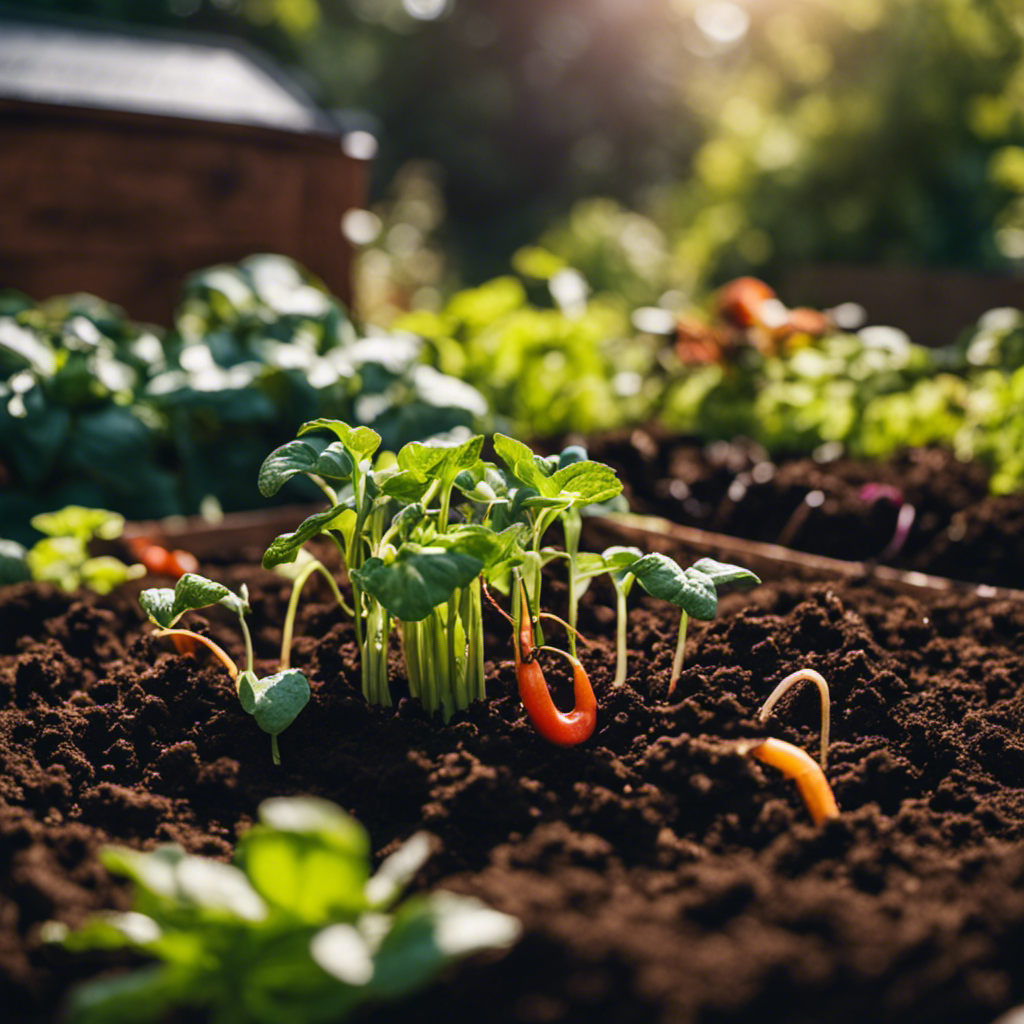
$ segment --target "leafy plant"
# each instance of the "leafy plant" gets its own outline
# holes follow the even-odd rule
[[[475,899],[444,892],[400,898],[429,855],[429,837],[418,832],[370,874],[368,835],[361,826],[332,803],[307,797],[267,799],[259,808],[259,822],[240,839],[234,865],[186,854],[179,846],[163,846],[149,853],[107,846],[100,856],[110,871],[134,881],[135,910],[97,915],[76,932],[51,922],[45,936],[71,950],[131,950],[155,961],[131,972],[101,977],[76,990],[69,1006],[69,1024],[142,1024],[159,1021],[176,1008],[198,1011],[215,1024],[326,1024],[343,1019],[364,1004],[402,998],[421,987],[450,963],[482,950],[504,949],[516,942],[521,928],[515,918],[490,909]]]
[[[749,571],[706,559],[686,571],[663,555],[642,555],[638,549],[619,549],[598,557],[579,552],[581,510],[617,498],[622,486],[610,468],[587,458],[584,450],[575,446],[543,459],[519,440],[497,433],[492,444],[504,467],[481,459],[484,437],[453,438],[449,444],[411,442],[391,461],[372,462],[381,441],[373,431],[336,421],[316,420],[302,426],[300,438],[270,453],[260,474],[260,488],[271,495],[291,476],[302,473],[317,480],[331,505],[273,541],[262,559],[268,569],[295,561],[306,542],[321,534],[333,540],[352,584],[354,625],[361,656],[363,694],[369,702],[390,705],[387,665],[390,631],[399,631],[410,690],[432,714],[439,709],[447,722],[455,711],[484,696],[484,657],[481,595],[484,581],[507,594],[512,578],[512,616],[520,689],[532,720],[555,721],[557,715],[533,655],[544,647],[541,619],[543,568],[561,560],[568,564],[570,603],[568,629],[577,699],[572,728],[561,719],[548,731],[585,738],[593,731],[596,706],[587,676],[575,655],[577,604],[581,585],[604,571],[629,575],[629,585],[613,576],[620,589],[619,682],[625,678],[624,595],[632,580],[683,609],[677,675],[688,614],[710,619],[716,611],[716,587],[727,582],[758,583]],[[316,431],[329,431],[337,440],[316,449],[302,438]],[[545,537],[555,524],[561,524],[565,549],[546,546]],[[297,600],[294,592],[283,634],[290,639]],[[302,575],[324,567],[309,561]]]
[[[113,540],[120,536],[124,525],[123,517],[110,511],[71,505],[55,512],[40,514],[32,518],[32,526],[45,536],[29,549],[16,542],[0,540],[0,584],[33,580],[53,583],[69,591],[83,586],[101,593],[107,593],[120,584],[143,575],[146,569],[140,564],[128,565],[113,556],[91,556],[88,547],[92,539]]]
[[[245,618],[250,611],[247,589],[243,583],[239,594],[234,594],[225,586],[194,573],[185,573],[173,588],[155,588],[142,591],[138,600],[150,619],[161,630],[159,635],[172,638],[183,653],[195,644],[204,645],[232,675],[243,710],[254,717],[261,730],[270,734],[273,763],[280,765],[278,735],[291,724],[310,699],[310,684],[301,672],[288,668],[260,679],[255,675],[252,639]],[[186,612],[214,605],[224,606],[237,615],[245,643],[246,667],[241,672],[227,653],[211,639],[193,631],[174,627]]]
[[[583,581],[608,573],[617,594],[617,661],[614,685],[620,685],[625,681],[627,669],[626,630],[626,599],[636,581],[652,596],[667,601],[680,609],[680,625],[668,692],[671,697],[682,670],[688,621],[692,617],[702,620],[712,620],[716,615],[718,587],[732,583],[747,586],[759,584],[760,580],[754,573],[739,566],[706,558],[699,559],[693,566],[684,569],[666,555],[659,553],[643,554],[638,548],[613,546],[600,553],[586,553],[580,557],[577,579]]]

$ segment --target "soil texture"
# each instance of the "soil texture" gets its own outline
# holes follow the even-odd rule
[[[1024,603],[950,593],[901,595],[865,581],[777,580],[722,600],[715,623],[691,623],[686,667],[673,698],[666,693],[678,625],[673,610],[636,594],[629,621],[630,674],[626,686],[612,689],[614,646],[610,596],[599,583],[587,592],[579,624],[595,643],[583,653],[599,699],[598,731],[584,746],[565,750],[547,745],[526,722],[516,691],[508,626],[489,610],[490,696],[442,726],[404,693],[398,648],[392,650],[393,711],[367,706],[360,695],[353,630],[321,590],[304,604],[292,661],[313,681],[313,702],[281,737],[282,767],[273,768],[268,739],[241,709],[225,672],[212,663],[176,655],[154,639],[130,593],[102,597],[25,583],[0,592],[0,1003],[5,1021],[52,1023],[69,984],[98,968],[40,944],[40,925],[53,918],[74,925],[98,907],[127,907],[129,894],[97,864],[100,844],[179,842],[192,852],[224,858],[268,795],[315,794],[338,802],[367,825],[378,857],[421,828],[434,835],[435,854],[415,884],[473,894],[523,920],[525,936],[509,954],[467,962],[406,1003],[367,1012],[363,1024],[602,1022],[606,1024],[785,1022],[789,1024],[988,1024],[1024,995]],[[738,739],[772,734],[818,753],[818,696],[811,685],[787,695],[765,727],[754,720],[761,703],[781,677],[803,665],[818,669],[831,684],[834,715],[828,775],[843,814],[820,828],[812,825],[792,783],[735,751]],[[207,564],[201,571],[233,587],[245,580],[251,589],[258,669],[274,670],[288,584],[254,568]],[[191,620],[240,657],[238,628],[216,610]],[[558,658],[548,669],[560,707],[571,701],[571,686]]]

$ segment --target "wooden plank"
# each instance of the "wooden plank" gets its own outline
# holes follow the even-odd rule
[[[742,565],[765,579],[795,577],[805,579],[868,579],[904,592],[920,590],[974,593],[987,598],[1005,598],[1024,601],[1024,591],[954,580],[918,572],[901,570],[871,563],[846,561],[794,550],[777,545],[719,534],[681,525],[662,518],[625,513],[584,519],[585,536],[591,548],[601,549],[614,544],[631,544],[646,550],[663,550],[679,543],[693,549],[697,557],[712,557]]]

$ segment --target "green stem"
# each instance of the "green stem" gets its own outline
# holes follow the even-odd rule
[[[683,667],[684,653],[688,621],[688,613],[684,610],[681,614],[678,640],[672,668],[672,672],[669,684],[669,695],[673,692]]]
[[[239,618],[245,644],[246,660],[246,670],[253,673],[254,656],[252,638],[246,622],[244,616],[240,613]]]
[[[448,484],[443,489],[441,495],[440,509],[438,517],[438,531],[443,534],[447,529],[449,516],[451,496],[453,488],[453,484]]]
[[[577,509],[567,509],[564,518],[564,527],[566,550],[569,556],[568,587],[568,622],[570,626],[569,635],[570,652],[573,657],[577,657],[576,630],[578,612],[578,604],[576,570],[576,566],[582,527],[582,517]]]
[[[627,676],[627,664],[628,660],[627,641],[628,612],[627,605],[627,595],[624,588],[616,586],[616,607],[617,611],[616,644],[616,673],[612,685],[617,687],[623,685]]]
[[[333,577],[322,563],[314,559],[297,576],[293,584],[282,632],[280,667],[284,669],[290,668],[290,651],[294,630],[295,619],[301,593],[307,581],[314,572],[319,571],[327,581],[334,597],[344,612],[354,619],[354,612],[347,606]]]
[[[271,734],[271,748],[273,764],[276,766],[280,766],[281,762],[278,741],[278,734]]]

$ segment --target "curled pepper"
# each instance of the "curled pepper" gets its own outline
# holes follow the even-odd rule
[[[569,654],[561,651],[573,666],[574,710],[567,714],[559,711],[552,699],[541,667],[536,658],[530,614],[525,594],[521,589],[521,609],[518,636],[515,646],[515,665],[519,694],[531,722],[542,737],[560,746],[574,746],[587,740],[593,733],[596,726],[597,702],[588,676],[581,663]]]

